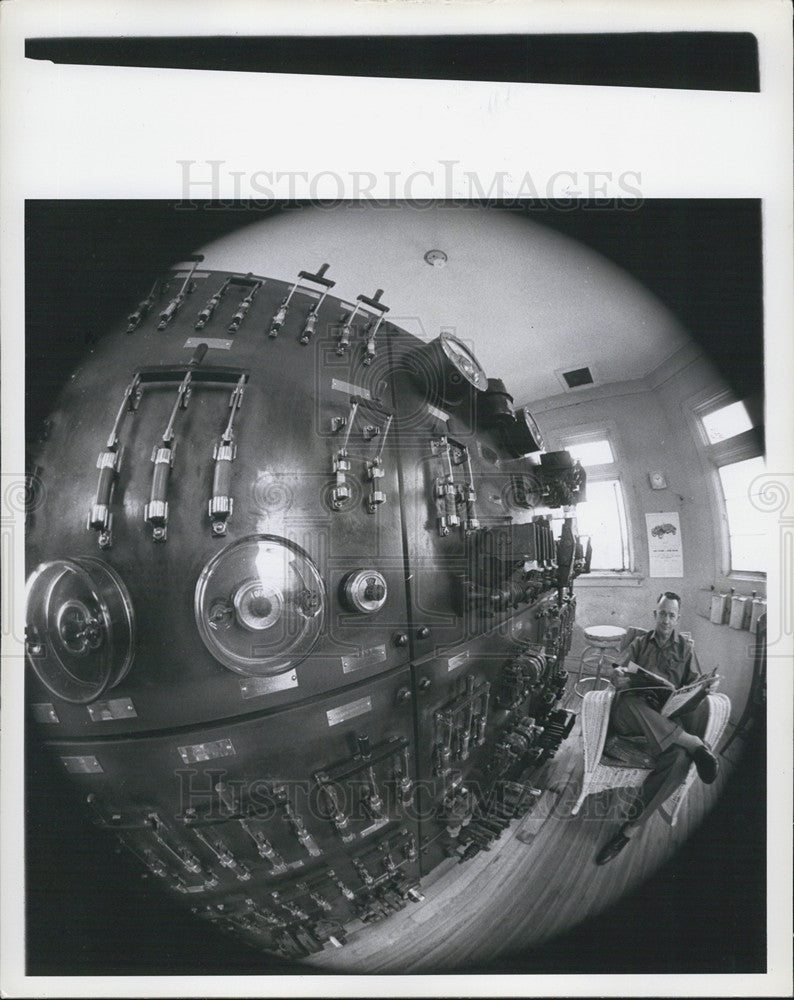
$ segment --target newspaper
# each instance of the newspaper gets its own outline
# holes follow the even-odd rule
[[[649,690],[662,689],[659,693],[663,696],[666,691],[672,692],[660,709],[660,713],[668,718],[685,710],[696,702],[700,697],[719,676],[716,668],[712,672],[701,675],[693,682],[677,689],[670,680],[630,660],[622,670],[633,679],[631,690]]]

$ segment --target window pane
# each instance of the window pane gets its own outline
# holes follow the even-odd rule
[[[702,421],[709,443],[714,444],[728,439],[748,430],[753,426],[743,402],[735,402],[705,415],[701,417]]]
[[[608,440],[599,440],[566,446],[566,449],[574,459],[578,459],[583,466],[589,466],[607,464],[614,462],[614,456]]]
[[[758,485],[750,492],[751,485],[756,478],[765,472],[765,460],[761,456],[719,467],[719,472],[726,508],[730,541],[730,570],[745,571],[766,571],[766,537],[768,520],[758,498]]]
[[[628,564],[628,541],[627,524],[619,480],[609,480],[587,483],[587,501],[580,503],[576,506],[576,517],[579,535],[590,535],[592,545],[591,570],[625,570],[630,568]],[[553,519],[554,533],[558,537],[562,519]]]

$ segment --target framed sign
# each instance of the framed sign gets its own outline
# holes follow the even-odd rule
[[[646,513],[646,524],[649,559],[649,577],[678,578],[683,577],[683,555],[679,515],[676,511],[662,513]]]

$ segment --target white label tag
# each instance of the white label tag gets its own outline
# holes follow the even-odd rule
[[[389,823],[389,819],[386,817],[382,817],[360,832],[360,836],[363,838],[376,831]]]
[[[387,656],[385,644],[371,648],[362,650],[360,653],[341,657],[343,672],[348,673],[374,664],[386,660]]]
[[[241,695],[245,699],[262,696],[299,686],[295,670],[273,676],[265,677],[253,677],[240,680]]]
[[[469,651],[465,651],[448,659],[447,664],[448,672],[453,670],[462,665],[469,657]]]
[[[52,703],[40,703],[38,704],[31,704],[31,708],[35,721],[39,723],[54,724],[60,721]]]
[[[103,769],[96,757],[90,755],[88,756],[62,756],[61,760],[69,773],[103,773]]]
[[[236,755],[236,752],[230,739],[222,739],[215,741],[194,745],[178,747],[178,751],[184,763],[188,764]]]
[[[191,337],[186,340],[184,347],[186,349],[194,349],[201,344],[206,344],[209,349],[230,350],[234,342],[230,339]]]
[[[326,712],[329,727],[366,713],[372,710],[372,701],[370,695],[358,700],[328,711]]]
[[[372,399],[369,391],[365,388],[333,378],[331,381],[331,389],[349,395],[360,396],[368,400]]]
[[[96,702],[91,705],[87,706],[88,714],[93,722],[111,721],[117,719],[137,717],[137,713],[130,698],[122,698]]]

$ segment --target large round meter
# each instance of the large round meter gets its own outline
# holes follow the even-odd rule
[[[488,387],[488,380],[484,370],[470,349],[462,342],[452,335],[442,332],[440,336],[441,347],[445,355],[457,372],[479,391],[485,391]]]
[[[115,686],[128,673],[134,656],[135,626],[131,600],[123,582],[111,567],[97,559],[85,557],[40,564],[32,573],[27,585],[26,650],[28,661],[41,682],[56,696],[70,703],[85,704],[97,699],[107,688]]]
[[[194,609],[199,632],[212,655],[230,670],[247,675],[271,675],[291,669],[310,653],[322,629],[326,607],[325,587],[314,563],[302,549],[285,539],[268,535],[252,535],[228,545],[211,559],[202,570],[196,587]]]

